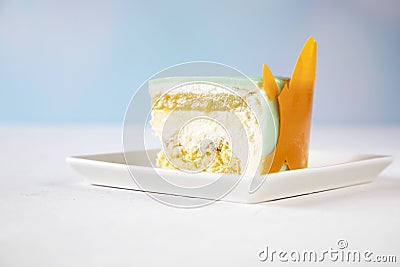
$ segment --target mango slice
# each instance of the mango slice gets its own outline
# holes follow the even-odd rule
[[[269,68],[268,69],[267,65],[263,64],[263,69],[262,74],[263,72],[262,79],[262,84],[267,96],[271,100],[275,98],[278,94],[278,87],[273,75]]]
[[[286,163],[289,170],[306,168],[308,163],[308,156],[312,107],[314,85],[316,74],[316,65],[317,47],[315,39],[310,37],[305,44],[297,60],[289,85],[284,87],[278,97],[280,125],[278,140],[275,150],[269,155],[264,158],[263,163],[262,173],[271,173],[280,171],[282,165]],[[263,67],[263,85],[268,97],[276,97],[275,89],[271,84],[270,71],[266,70],[268,68]]]

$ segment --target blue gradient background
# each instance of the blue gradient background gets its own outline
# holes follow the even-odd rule
[[[290,76],[300,49],[308,36],[313,35],[319,44],[318,72],[315,92],[313,121],[320,123],[400,123],[400,89],[398,84],[400,55],[400,1],[189,1],[57,1],[52,0],[24,1],[0,1],[0,122],[34,123],[73,122],[122,122],[125,110],[133,93],[148,77],[168,66],[188,61],[199,60],[215,61],[230,65],[249,75],[260,75],[262,63],[266,63],[275,74]]]

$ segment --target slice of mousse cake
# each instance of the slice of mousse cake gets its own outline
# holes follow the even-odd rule
[[[242,174],[252,176],[307,167],[313,92],[316,70],[316,42],[311,36],[302,49],[291,78],[274,77],[268,67],[264,64],[261,77],[246,78],[230,77],[172,77],[149,80],[149,91],[152,103],[151,124],[154,135],[160,138],[163,146],[157,157],[157,166],[169,169],[176,169],[191,172],[204,172]]]

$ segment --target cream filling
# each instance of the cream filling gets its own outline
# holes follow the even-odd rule
[[[241,173],[240,159],[233,153],[231,136],[223,126],[218,122],[209,118],[200,117],[196,117],[186,123],[170,137],[163,140],[163,150],[158,154],[157,164],[162,167],[178,169],[194,172],[200,172],[205,171],[219,173]]]

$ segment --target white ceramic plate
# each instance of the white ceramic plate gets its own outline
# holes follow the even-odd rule
[[[350,186],[371,182],[385,168],[391,163],[393,157],[378,155],[360,155],[311,151],[309,159],[309,168],[270,174],[255,192],[250,194],[249,190],[252,179],[243,177],[234,189],[221,199],[225,200],[244,203],[256,203],[307,194]],[[115,153],[111,154],[103,154],[68,157],[67,162],[76,170],[85,177],[89,184],[137,190],[143,190],[143,187],[137,185],[132,178],[125,160],[123,153]],[[155,180],[154,171],[147,158],[154,162],[157,150],[137,151],[130,152],[129,156],[131,164],[130,170],[135,172],[135,177],[146,179],[151,182]],[[216,175],[209,173],[190,174],[181,171],[160,169],[156,168],[156,173],[161,173],[171,181],[178,184],[183,181],[188,185],[196,186],[202,184],[206,184],[215,180]],[[209,190],[202,191],[178,190],[174,187],[170,187],[155,183],[153,187],[145,189],[147,191],[167,194],[182,195],[206,199],[215,199],[215,195]]]

